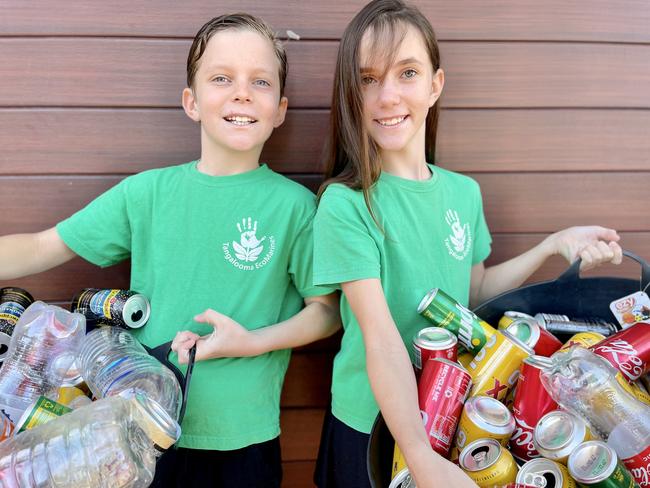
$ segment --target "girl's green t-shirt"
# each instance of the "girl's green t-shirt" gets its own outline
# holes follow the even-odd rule
[[[480,188],[471,178],[431,165],[431,178],[423,181],[408,180],[383,172],[371,191],[372,206],[381,228],[377,226],[367,208],[362,193],[340,184],[330,185],[322,196],[314,222],[314,284],[340,287],[341,283],[363,279],[376,278],[380,279],[392,316],[413,360],[411,343],[416,331],[432,325],[416,312],[420,301],[431,288],[441,288],[464,305],[468,304],[471,267],[485,260],[490,253],[491,239],[484,216]],[[341,421],[360,432],[369,433],[379,410],[370,386],[366,368],[365,351],[361,330],[346,298],[341,296],[341,310],[344,332],[340,350],[334,359],[332,393],[332,413]]]
[[[177,331],[189,329],[201,334],[211,333],[212,327],[192,321],[196,314],[211,308],[231,317],[249,329],[255,329],[290,318],[303,307],[303,297],[326,294],[330,289],[313,286],[312,266],[313,254],[312,222],[315,211],[315,197],[309,190],[263,166],[249,172],[232,176],[214,177],[199,173],[193,163],[148,171],[127,178],[57,226],[58,233],[70,248],[88,261],[103,267],[131,258],[131,288],[147,296],[151,303],[151,315],[147,325],[132,332],[142,343],[153,347],[173,339]],[[290,350],[281,350],[254,357],[217,359],[198,362],[194,369],[179,446],[188,448],[230,450],[269,440],[279,435],[279,412],[280,394],[290,355]]]

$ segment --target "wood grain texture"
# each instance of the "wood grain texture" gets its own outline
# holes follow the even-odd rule
[[[319,442],[323,419],[325,413],[324,409],[290,409],[284,408],[281,413],[281,425],[282,433],[280,437],[283,461],[297,461],[314,460],[317,456]]]
[[[37,0],[26,2],[4,0],[1,4],[5,21],[0,24],[0,35],[62,35],[155,36],[192,37],[203,23],[215,15],[237,11],[245,11],[262,17],[284,36],[287,29],[291,29],[305,38],[339,38],[345,26],[367,1],[363,0],[320,2],[307,2],[296,0],[269,3],[249,0],[207,2],[200,0],[192,0],[180,3],[172,0],[145,0],[135,3],[124,0],[80,4],[63,1]],[[495,3],[478,0],[434,1],[416,0],[411,3],[419,7],[432,23],[439,39],[545,40],[631,42],[649,42],[650,7],[645,0],[629,0],[614,2],[607,0],[591,0],[588,5],[578,1],[552,0],[541,2],[530,0],[506,0]]]

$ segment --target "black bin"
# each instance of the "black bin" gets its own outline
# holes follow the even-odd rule
[[[650,265],[640,257],[628,251],[624,251],[625,256],[638,262],[641,267],[640,279],[609,277],[599,277],[581,278],[579,272],[580,260],[576,261],[561,275],[555,280],[531,284],[504,293],[478,306],[474,311],[480,318],[495,326],[505,311],[513,310],[533,315],[539,312],[557,314],[563,314],[576,318],[596,318],[616,322],[609,306],[612,301],[640,290],[648,290],[650,282]],[[367,466],[372,488],[385,488],[389,486],[391,478],[391,469],[394,441],[380,413],[373,426],[368,447],[368,462]]]

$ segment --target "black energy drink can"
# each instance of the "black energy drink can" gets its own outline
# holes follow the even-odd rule
[[[143,295],[131,290],[87,288],[78,293],[72,300],[71,311],[83,314],[87,319],[96,321],[101,324],[133,329],[143,327],[150,317],[150,304],[147,298]]]
[[[35,301],[30,293],[23,289],[15,287],[6,287],[0,289],[0,361],[2,361],[8,350],[9,342],[19,318],[27,308]]]

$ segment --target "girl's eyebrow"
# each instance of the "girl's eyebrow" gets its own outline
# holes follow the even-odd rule
[[[416,58],[414,57],[409,57],[407,58],[406,58],[396,62],[395,65],[400,66],[404,65],[415,64],[422,65],[423,63]],[[360,70],[361,73],[366,73],[375,71],[375,69],[371,67],[361,67]]]

